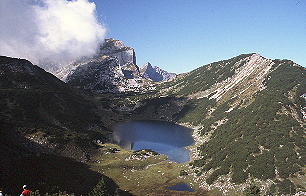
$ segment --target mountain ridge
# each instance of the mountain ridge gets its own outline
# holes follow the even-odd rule
[[[177,122],[190,124],[198,127],[196,132],[199,147],[195,150],[195,159],[191,168],[199,175],[198,179],[207,179],[201,182],[201,186],[211,190],[217,186],[224,190],[234,187],[243,190],[245,181],[249,181],[253,177],[266,190],[289,194],[292,190],[296,191],[296,185],[288,179],[295,175],[295,182],[302,178],[304,169],[305,155],[301,156],[302,151],[305,150],[305,134],[302,129],[305,125],[301,112],[305,106],[305,101],[301,97],[306,91],[305,69],[289,60],[274,60],[266,59],[257,54],[245,54],[230,59],[209,64],[183,75],[179,76],[175,80],[162,84],[159,90],[162,93],[158,96],[175,95],[181,97],[187,96],[189,101],[178,115]],[[275,161],[269,162],[270,156],[276,156]],[[287,146],[285,150],[278,146]],[[292,144],[300,147],[295,149]],[[285,155],[279,157],[280,152]],[[263,156],[254,156],[258,153]]]
[[[84,96],[70,87],[58,78],[26,60],[22,59],[4,57],[0,56],[0,72],[1,76],[0,81],[1,104],[0,121],[4,124],[9,124],[13,126],[12,131],[16,130],[29,139],[36,143],[42,143],[43,151],[44,145],[51,150],[60,151],[64,154],[66,153],[59,149],[57,143],[52,144],[52,141],[64,142],[70,138],[78,135],[87,134],[84,130],[89,130],[93,127],[97,127],[108,132],[104,125],[95,112],[96,106]],[[107,139],[100,133],[92,131],[92,134],[96,134],[101,136],[101,140]],[[84,159],[86,155],[81,155],[80,159]],[[68,152],[66,155],[70,156]]]

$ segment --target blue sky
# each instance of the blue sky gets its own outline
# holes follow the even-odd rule
[[[99,20],[107,27],[107,36],[121,40],[127,45],[135,49],[137,57],[137,63],[140,67],[147,61],[169,71],[179,73],[190,71],[202,65],[236,56],[243,53],[258,53],[268,58],[290,59],[305,67],[306,63],[306,0],[95,0]]]

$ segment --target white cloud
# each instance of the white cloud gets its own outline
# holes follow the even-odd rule
[[[70,1],[66,0],[0,0],[0,55],[25,58],[36,64],[44,64],[48,62],[54,66],[46,68],[50,70],[55,69],[58,65],[67,63],[79,57],[93,55],[99,45],[104,39],[106,29],[102,25],[98,23],[95,13],[96,8],[94,3],[87,0],[74,0]]]

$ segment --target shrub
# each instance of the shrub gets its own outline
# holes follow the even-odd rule
[[[102,196],[107,195],[107,189],[104,179],[101,179],[99,182],[94,188],[89,195],[90,196]]]
[[[295,186],[290,180],[286,179],[282,181],[277,184],[277,185],[279,189],[279,193],[284,194],[289,194],[291,195],[296,192],[296,188]]]
[[[244,190],[244,195],[247,196],[260,196],[260,188],[258,187],[254,184],[251,185]]]
[[[184,176],[188,175],[187,171],[183,170],[180,171],[180,176]]]

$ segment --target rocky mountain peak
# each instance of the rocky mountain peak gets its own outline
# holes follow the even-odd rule
[[[153,68],[150,62],[148,62],[144,64],[142,68],[143,69],[153,69]]]
[[[106,39],[104,43],[101,45],[99,53],[96,56],[74,64],[74,68],[67,76],[66,80],[70,85],[91,90],[102,92],[114,92],[137,91],[142,91],[148,81],[142,77],[141,77],[139,68],[136,64],[136,57],[134,49],[130,47],[125,46],[122,41],[111,39]]]
[[[125,46],[122,41],[109,38],[111,39],[105,39],[105,41],[101,44],[100,49],[95,56],[91,57],[84,57],[58,70],[54,73],[57,77],[64,81],[67,81],[67,76],[73,74],[76,69],[80,66],[82,66],[91,62],[92,61],[101,61],[99,60],[104,59],[107,57],[111,57],[115,62],[116,60],[119,67],[120,65],[120,70],[121,68],[124,73],[128,73],[128,75],[139,76],[139,68],[136,64],[136,57],[134,49],[130,47]],[[131,74],[130,72],[131,70],[135,71]]]
[[[110,39],[105,39],[104,45],[102,45],[103,48],[103,46],[105,47],[109,47],[113,49],[113,50],[116,49],[121,49],[126,47],[123,43],[122,41],[113,39],[114,38],[108,38]]]
[[[131,47],[125,46],[123,42],[115,39],[106,39],[100,47],[100,51],[94,56],[90,58],[84,58],[68,66],[68,68],[63,69],[58,72],[57,76],[71,85],[78,87],[101,92],[112,92],[135,91],[144,91],[143,87],[149,85],[153,81],[157,82],[170,79],[177,75],[165,71],[156,66],[152,66],[149,62],[140,70],[136,63],[136,57],[134,49]]]
[[[177,75],[173,73],[168,73],[167,71],[163,70],[160,68],[156,66],[152,66],[150,62],[145,63],[147,64],[142,65],[144,66],[140,69],[141,76],[147,79],[149,79],[155,82],[159,82],[164,80],[168,80],[175,77]]]
[[[120,66],[124,65],[128,63],[133,64],[136,66],[136,57],[134,49],[130,47],[125,46],[122,41],[109,38],[111,39],[106,39],[105,41],[100,47],[99,55],[105,55],[115,57],[118,59],[119,63]]]

